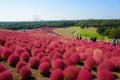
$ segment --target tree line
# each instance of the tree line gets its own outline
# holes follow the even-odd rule
[[[119,33],[120,33],[120,30],[118,33],[119,27],[120,29],[120,21],[119,19],[113,20],[96,20],[90,19],[92,20],[69,20],[53,21],[30,21],[26,22],[28,21],[24,22],[0,22],[0,28],[5,29],[15,30],[30,29],[38,28],[43,27],[52,27],[56,28],[60,27],[58,28],[63,28],[73,26],[78,26],[82,28],[94,27],[97,28],[97,32],[102,35],[111,37],[115,36],[112,34],[114,33],[116,34],[115,32],[118,32],[117,35]],[[117,36],[118,38],[118,35]]]

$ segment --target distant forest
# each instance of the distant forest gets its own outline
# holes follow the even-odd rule
[[[58,28],[62,27],[62,28],[66,27],[75,26],[79,26],[83,28],[86,27],[97,27],[95,28],[103,27],[112,28],[116,28],[120,27],[120,20],[65,20],[61,21],[35,21],[31,22],[33,21],[29,22],[0,22],[0,28],[8,29],[15,30],[26,29],[30,29],[44,27],[60,27]]]
[[[26,22],[28,21],[24,22],[0,22],[0,28],[3,29],[18,30],[32,29],[37,28],[46,27],[61,28],[69,27],[74,26],[78,26],[82,28],[94,27],[97,28],[97,32],[102,35],[110,35],[110,31],[111,33],[112,31],[118,29],[116,28],[120,28],[120,19],[112,20],[96,20],[90,19],[92,20],[69,20],[53,21],[30,21]]]

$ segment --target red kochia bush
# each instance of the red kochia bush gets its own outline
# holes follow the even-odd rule
[[[40,61],[41,63],[44,62],[48,62],[49,63],[50,62],[50,58],[47,56],[43,56],[45,57],[42,57]]]
[[[76,63],[78,63],[80,61],[80,57],[78,53],[75,53],[71,54],[70,58]]]
[[[98,48],[94,50],[93,53],[94,54],[103,54],[103,51],[100,49]]]
[[[57,52],[53,55],[52,60],[58,59],[56,58],[61,58],[62,60],[63,57],[61,53]]]
[[[4,47],[0,46],[0,57],[1,59],[1,55],[3,48]]]
[[[112,57],[111,60],[115,66],[115,68],[116,68],[120,69],[120,57],[119,56],[117,57]]]
[[[87,48],[85,51],[85,53],[87,56],[88,57],[92,57],[93,55],[93,49],[91,48]]]
[[[65,65],[68,66],[75,65],[76,63],[70,58],[68,58],[64,60]]]
[[[30,68],[27,66],[23,66],[21,69],[20,67],[19,74],[22,79],[26,79],[30,77],[32,73]]]
[[[98,53],[94,54],[94,56],[93,57],[96,63],[97,64],[101,63],[103,60],[103,54],[96,54]]]
[[[50,80],[64,80],[64,76],[62,70],[61,69],[57,69],[53,71],[52,72],[50,76]]]
[[[97,64],[98,64],[103,61],[104,55],[103,57],[103,53],[101,49],[96,49],[95,48],[93,57],[96,63]]]
[[[48,62],[44,62],[40,64],[39,67],[39,72],[44,75],[49,73],[50,68],[50,64]]]
[[[93,80],[93,76],[92,75],[87,69],[84,68],[83,67],[79,73],[77,80]]]
[[[85,62],[84,66],[89,70],[91,70],[96,64],[96,63],[92,57],[88,57]]]
[[[55,50],[53,50],[49,52],[48,55],[51,59],[54,55],[55,53]]]
[[[14,52],[16,54],[21,55],[21,53],[25,51],[25,49],[20,47],[17,47]]]
[[[76,80],[77,77],[79,72],[79,68],[75,66],[69,66],[64,70],[63,74],[64,72],[64,76],[66,80]]]
[[[16,68],[18,72],[19,71],[21,67],[26,66],[27,66],[27,63],[24,61],[20,61],[16,64]]]
[[[14,45],[12,45],[8,48],[13,52],[14,52],[16,48],[16,46]]]
[[[40,59],[46,55],[42,52],[39,52],[36,56],[39,60],[42,60]]]
[[[52,68],[56,69],[60,69],[58,68],[63,69],[64,69],[65,65],[64,61],[61,59],[57,59],[53,61],[52,64]]]
[[[98,71],[97,78],[99,80],[115,80],[115,75],[114,77],[113,73],[108,70],[101,70],[103,71]]]
[[[1,74],[0,72],[0,80],[13,80],[13,76],[12,72],[11,72],[7,70],[5,72],[4,70]]]
[[[105,70],[111,70],[112,71],[115,67],[115,66],[111,60],[107,59],[105,60],[101,63],[98,65],[97,69],[98,71]]]
[[[42,51],[38,48],[34,48],[36,49],[33,49],[31,53],[33,57],[34,56],[35,56],[40,52]]]
[[[15,66],[19,61],[20,60],[18,55],[14,54],[9,56],[7,61],[8,63],[9,64]]]
[[[12,44],[13,46],[13,41],[6,41],[6,44],[5,42],[4,47],[9,48]]]
[[[72,52],[66,51],[65,53],[64,51],[63,58],[65,59],[69,58],[71,56]]]
[[[7,59],[12,53],[9,49],[5,48],[3,48],[1,55],[2,60],[3,59],[6,59],[7,61]]]
[[[38,68],[38,67],[40,63],[39,59],[35,57],[31,57],[28,63],[29,63],[30,67],[33,68]]]
[[[8,69],[6,67],[5,65],[0,63],[0,73]]]
[[[84,59],[85,61],[87,57],[85,53],[80,53],[79,56],[80,56],[80,60],[84,61]]]
[[[26,61],[26,62],[29,61],[30,56],[28,52],[22,52],[20,56],[20,59]]]

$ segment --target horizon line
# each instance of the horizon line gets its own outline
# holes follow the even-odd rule
[[[17,20],[5,21],[0,21],[1,22],[39,22],[52,21],[73,21],[86,20],[120,20],[120,19],[59,19],[55,20],[36,20],[38,21],[32,20]]]

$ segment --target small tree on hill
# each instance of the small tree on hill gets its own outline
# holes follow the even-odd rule
[[[101,35],[106,29],[102,27],[98,28],[97,27],[97,32]]]

